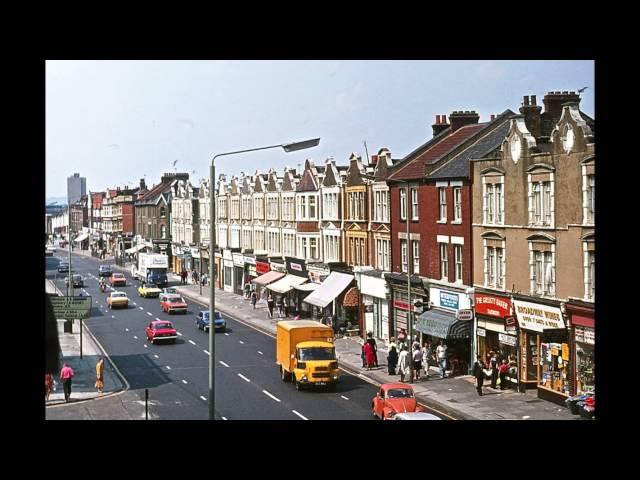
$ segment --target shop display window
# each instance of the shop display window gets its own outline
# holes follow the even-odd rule
[[[592,392],[595,390],[595,371],[594,350],[593,345],[589,345],[580,343],[576,343],[576,372],[577,394]]]
[[[569,347],[567,343],[551,343],[540,343],[540,357],[541,375],[540,384],[549,389],[566,394],[570,393]]]

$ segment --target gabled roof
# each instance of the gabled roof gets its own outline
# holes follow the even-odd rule
[[[161,182],[146,193],[135,202],[136,205],[143,205],[156,204],[161,196],[171,191],[171,185],[175,179],[171,178],[170,181]]]
[[[482,158],[490,153],[500,147],[510,128],[510,119],[516,114],[508,110],[499,116],[484,129],[477,133],[477,141],[465,149],[452,159],[426,177],[430,179],[453,178],[469,178],[469,160]]]
[[[411,153],[396,166],[394,168],[395,171],[389,177],[390,180],[410,180],[424,178],[425,165],[436,162],[442,156],[447,153],[482,129],[488,125],[485,123],[464,126],[452,133],[448,129]]]
[[[296,188],[296,191],[300,192],[313,191],[318,191],[318,184],[316,176],[316,168],[311,160],[307,159],[305,163],[305,168],[302,173],[301,179]]]

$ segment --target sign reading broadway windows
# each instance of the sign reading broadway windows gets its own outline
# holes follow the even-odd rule
[[[546,329],[560,329],[565,328],[563,317],[559,308],[535,303],[513,300],[518,321],[521,328],[533,331],[542,332]]]
[[[50,299],[54,310],[55,318],[69,320],[78,319],[84,319],[89,318],[92,305],[92,296],[77,296],[73,297],[67,296],[52,296]]]

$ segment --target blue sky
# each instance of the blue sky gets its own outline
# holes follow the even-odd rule
[[[449,114],[455,110],[477,110],[481,122],[508,108],[517,112],[524,95],[536,94],[540,105],[545,92],[589,87],[582,95],[581,109],[594,118],[594,61],[271,61],[46,61],[46,197],[66,196],[66,178],[76,172],[87,178],[87,189],[97,192],[129,182],[135,186],[145,174],[147,186],[159,182],[162,173],[174,171],[172,164],[177,159],[176,170],[189,172],[195,180],[208,176],[209,160],[216,153],[322,137],[318,148],[286,154],[280,148],[217,159],[217,172],[230,174],[263,172],[274,166],[280,174],[285,166],[302,165],[307,157],[320,164],[330,155],[344,165],[352,151],[365,156],[364,139],[370,155],[387,146],[395,158],[401,158],[431,137],[435,114]]]

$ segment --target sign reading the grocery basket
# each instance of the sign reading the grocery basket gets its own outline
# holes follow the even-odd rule
[[[473,319],[473,311],[469,309],[462,309],[457,311],[457,319],[460,321],[469,321]]]
[[[476,293],[475,296],[475,304],[476,312],[481,314],[503,318],[510,315],[511,307],[511,303],[509,299],[491,295]]]
[[[74,319],[85,319],[90,317],[90,313],[92,306],[92,296],[51,296],[50,299],[54,310],[54,314],[57,319],[73,320]]]
[[[559,308],[536,303],[526,302],[518,300],[513,300],[516,314],[520,327],[531,331],[542,332],[546,329],[563,329],[565,326],[562,314]]]

